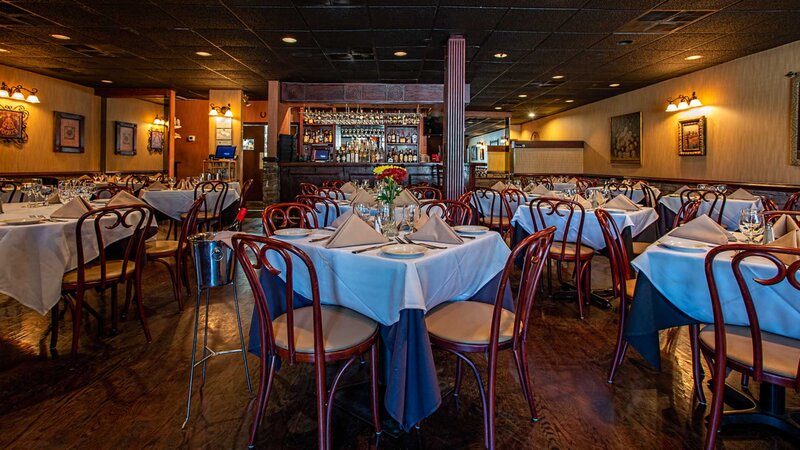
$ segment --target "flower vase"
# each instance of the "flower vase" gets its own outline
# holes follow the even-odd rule
[[[399,235],[399,230],[395,215],[395,206],[393,201],[388,203],[380,203],[379,208],[378,215],[380,222],[381,233],[388,238],[393,238]]]

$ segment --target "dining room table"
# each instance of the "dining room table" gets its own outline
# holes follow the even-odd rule
[[[743,210],[751,209],[764,210],[763,203],[760,198],[756,197],[752,199],[736,199],[729,196],[726,200],[721,219],[722,224],[726,226],[729,231],[737,231],[739,228],[739,219]],[[665,232],[670,229],[676,215],[682,204],[681,196],[673,193],[662,196],[659,200],[660,213],[662,218],[662,231]],[[722,205],[720,199],[714,206],[714,210],[709,214],[713,200],[703,200],[697,215],[709,215],[716,218]]]
[[[172,219],[176,220],[180,220],[180,216],[188,211],[195,199],[195,193],[194,189],[166,189],[152,190],[145,188],[140,191],[140,198],[158,211]],[[240,187],[239,182],[228,182],[228,189],[225,196],[222,209],[223,211],[231,206],[240,198]],[[207,192],[207,197],[206,204],[211,205],[215,204],[217,197],[221,194],[218,192]]]
[[[424,255],[410,259],[397,259],[377,249],[360,253],[353,253],[371,246],[365,245],[342,248],[326,248],[319,238],[331,235],[331,231],[319,229],[309,236],[297,239],[279,238],[287,240],[307,254],[316,269],[321,304],[347,307],[376,321],[380,327],[382,383],[385,387],[383,406],[399,430],[408,431],[438,408],[442,400],[442,394],[425,322],[425,313],[443,302],[467,300],[494,303],[503,269],[510,251],[499,234],[492,231],[485,231],[459,244],[435,244],[440,249],[428,249]],[[261,281],[272,317],[277,317],[286,311],[284,270],[277,275],[262,270]],[[302,270],[293,272],[294,307],[310,305],[311,292],[308,272]],[[259,323],[254,310],[248,347],[251,352],[259,354]],[[506,285],[503,307],[512,311],[514,307],[510,287]],[[282,269],[282,262],[275,261],[276,266]],[[293,267],[303,266],[297,261]]]
[[[587,196],[596,192],[605,192],[612,197],[623,194],[628,195],[631,200],[635,203],[642,203],[645,199],[645,191],[641,188],[632,187],[628,190],[622,189],[611,189],[601,186],[587,187]],[[650,187],[656,199],[662,192],[654,186]]]

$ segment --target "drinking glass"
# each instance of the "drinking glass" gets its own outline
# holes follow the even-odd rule
[[[370,208],[368,204],[363,202],[358,202],[353,205],[353,208],[356,214],[361,218],[366,221],[370,218],[371,213],[370,212]]]
[[[756,238],[763,234],[765,226],[763,212],[756,209],[746,209],[741,211],[739,222],[739,229],[744,234],[748,241],[748,243],[755,243]]]
[[[697,187],[698,190],[708,190],[709,186],[708,184],[698,184]]]
[[[40,193],[41,193],[43,199],[42,204],[42,206],[47,206],[48,198],[52,195],[53,191],[53,186],[43,184],[40,189]]]
[[[34,187],[33,183],[27,182],[21,184],[20,190],[24,195],[27,200],[27,207],[32,207],[32,196],[34,188]]]
[[[727,186],[723,184],[719,184],[714,187],[716,191],[717,192],[723,194],[727,191]]]
[[[167,179],[168,185],[170,190],[173,190],[176,183],[176,178],[174,177],[170,177]]]
[[[389,204],[380,204],[378,208],[377,217],[378,222],[380,225],[381,233],[385,236],[389,238],[395,237],[399,234],[397,222],[395,220],[393,206]]]
[[[59,187],[58,192],[59,197],[59,201],[63,204],[65,204],[69,202],[72,198],[72,190],[67,187]]]
[[[416,204],[410,204],[403,207],[403,219],[405,226],[409,231],[413,232],[417,231],[415,227],[418,216],[418,209]]]

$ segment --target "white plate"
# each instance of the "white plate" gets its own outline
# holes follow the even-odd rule
[[[306,237],[312,234],[315,230],[300,228],[288,228],[284,229],[279,229],[274,231],[274,235],[286,238],[301,238]]]
[[[383,247],[381,248],[381,252],[388,256],[396,258],[414,258],[422,256],[427,252],[426,248],[422,246],[413,244],[396,244]]]
[[[8,219],[4,219],[0,220],[0,224],[5,225],[29,225],[42,223],[45,220],[37,218],[10,218]]]
[[[667,238],[660,241],[659,245],[663,246],[670,249],[679,251],[698,252],[705,252],[713,248],[713,245],[697,241],[674,238]]]
[[[454,229],[457,233],[470,234],[478,235],[486,233],[490,229],[484,226],[464,225],[459,226],[455,226]]]

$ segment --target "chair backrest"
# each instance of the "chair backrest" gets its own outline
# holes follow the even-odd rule
[[[536,184],[540,184],[547,188],[549,190],[553,190],[554,186],[552,178],[544,176],[537,176],[532,178],[532,182]]]
[[[630,199],[632,199],[633,194],[634,190],[632,185],[627,183],[609,182],[604,185],[609,192],[612,197],[618,195],[624,195]]]
[[[643,198],[642,202],[645,207],[650,207],[655,209],[658,204],[658,197],[656,194],[654,189],[649,185],[645,184],[641,184],[641,189],[643,193]]]
[[[150,184],[150,180],[148,176],[142,175],[129,175],[125,182],[125,185],[129,190],[132,193],[137,196],[141,190],[146,187]]]
[[[298,184],[300,189],[301,194],[308,195],[317,195],[318,186],[314,185],[315,184],[302,182]]]
[[[294,334],[294,291],[293,279],[304,270],[308,274],[311,290],[312,323],[314,338],[315,365],[317,366],[317,376],[324,380],[325,365],[321,309],[317,276],[313,263],[305,252],[290,244],[279,240],[266,237],[240,233],[232,236],[232,244],[238,261],[244,272],[253,293],[260,326],[260,339],[262,355],[276,356],[277,351],[275,331],[273,327],[269,301],[261,283],[261,276],[264,271],[275,277],[284,274],[283,279],[285,283],[285,299],[273,300],[273,305],[279,305],[285,301],[286,327],[286,339],[289,363],[296,363],[296,354]]]
[[[335,200],[328,198],[315,195],[306,195],[300,194],[295,197],[295,201],[308,206],[322,214],[322,220],[319,225],[323,227],[330,226],[335,219],[341,215],[339,205]]]
[[[604,209],[598,207],[595,212],[605,242],[611,269],[612,279],[614,292],[616,296],[620,297],[622,304],[629,300],[626,293],[625,283],[630,277],[629,255],[628,257],[625,243],[619,228],[610,213]]]
[[[516,188],[507,188],[502,191],[501,194],[506,217],[510,220],[513,216],[519,206],[525,204],[527,201],[527,195],[523,191]]]
[[[784,215],[786,215],[795,221],[800,226],[800,212],[796,211],[788,210],[771,210],[769,211],[764,211],[763,214],[766,223],[773,223],[777,220]]]
[[[575,254],[573,259],[578,262],[580,254],[583,228],[585,217],[585,210],[583,206],[571,200],[549,197],[541,197],[530,201],[530,212],[535,232],[563,221],[563,227],[560,223],[558,227],[561,231],[556,233],[555,239],[561,260],[566,259],[566,251],[570,240],[571,230],[575,229],[574,236]]]
[[[242,184],[240,192],[240,204],[242,207],[246,206],[247,197],[254,181],[252,178],[248,179]]]
[[[470,198],[471,204],[476,210],[478,214],[478,218],[490,223],[502,223],[503,217],[505,213],[505,209],[503,205],[503,197],[499,191],[489,188],[484,188],[476,187],[472,192]]]
[[[322,187],[329,188],[341,188],[346,182],[342,180],[327,180],[322,182]]]
[[[705,271],[710,294],[714,320],[715,348],[717,367],[725,368],[726,354],[726,324],[718,288],[717,277],[726,280],[732,275],[738,287],[746,314],[752,345],[752,377],[755,382],[760,382],[764,379],[762,337],[758,313],[754,304],[751,289],[754,285],[773,286],[784,283],[798,292],[794,295],[790,295],[783,301],[793,301],[796,308],[800,306],[800,249],[742,244],[730,244],[716,247],[710,250],[705,259]],[[771,277],[763,276],[755,279],[751,268],[742,268],[749,260],[757,260],[759,265],[769,264],[770,268],[758,271],[762,273],[770,273]],[[768,307],[771,299],[763,294],[759,296],[760,307]],[[782,385],[793,384],[796,389],[800,389],[800,378],[796,377],[793,381]],[[735,307],[726,296],[725,310],[729,311]],[[779,258],[795,258],[794,262],[788,265]],[[776,383],[775,378],[769,382]],[[772,276],[772,265],[775,270]],[[732,261],[727,262],[732,255]],[[782,377],[777,376],[779,382]],[[800,369],[800,360],[797,367]]]
[[[145,234],[151,226],[154,214],[153,208],[145,204],[123,205],[107,206],[91,210],[83,214],[78,220],[76,226],[77,258],[78,262],[77,271],[77,283],[80,290],[87,285],[85,277],[87,265],[90,261],[100,266],[100,279],[90,285],[104,287],[118,282],[119,278],[108,278],[107,267],[109,260],[106,256],[106,246],[111,243],[106,240],[106,235],[116,229],[127,229],[131,232],[125,242],[122,258],[113,260],[121,262],[121,274],[126,274],[128,265],[132,262],[138,264],[135,269],[139,270],[142,255],[144,254]],[[96,259],[91,255],[86,255],[85,248],[95,247],[100,254]],[[84,243],[84,239],[92,240],[92,244]]]
[[[703,203],[709,203],[707,215],[721,225],[724,210],[727,200],[726,194],[714,190],[694,189],[688,189],[681,192],[680,196],[682,204],[695,199],[699,200]]]
[[[314,229],[319,228],[317,216],[315,209],[305,204],[291,202],[293,203],[279,203],[268,206],[262,214],[262,222],[266,236],[272,236],[276,230],[287,228],[303,228]]]
[[[217,217],[221,218],[221,214],[225,203],[229,186],[227,182],[221,181],[206,181],[196,184],[194,191],[195,200],[205,193],[205,199],[201,210],[206,213],[207,217]]]
[[[766,196],[759,196],[760,199],[762,203],[765,212],[766,211],[773,211],[778,210],[778,208],[775,202],[770,198]]]
[[[133,193],[128,187],[115,184],[116,183],[108,183],[107,185],[96,188],[93,194],[93,199],[109,199],[118,193],[124,191],[133,194]]]
[[[429,216],[437,214],[450,226],[468,225],[472,223],[473,214],[472,209],[469,204],[460,201],[446,200],[433,200],[422,205],[422,210]]]
[[[168,181],[169,176],[167,174],[159,173],[152,177],[152,181],[164,182]]]
[[[793,210],[797,209],[798,204],[800,204],[800,192],[796,192],[790,196],[782,209],[785,210]]]
[[[695,219],[702,203],[699,199],[695,199],[695,200],[684,203],[682,203],[676,215],[671,228],[676,228],[691,221],[691,220]]]
[[[412,193],[417,199],[422,200],[441,200],[443,196],[441,191],[435,187],[427,186],[413,186],[408,188],[408,191]]]
[[[16,193],[18,189],[17,183],[9,180],[0,180],[0,195],[2,195],[1,199],[6,203],[10,203],[14,202]],[[20,193],[20,199],[22,196]]]
[[[322,197],[329,198],[335,200],[345,200],[346,198],[345,193],[337,188],[327,187],[317,188],[316,194],[303,194],[308,195],[316,195]]]
[[[597,186],[596,180],[591,179],[587,178],[583,178],[579,177],[577,180],[576,185],[577,191],[583,195],[588,188]]]
[[[187,212],[185,220],[181,224],[181,229],[178,238],[178,254],[181,255],[183,251],[188,238],[190,236],[197,233],[197,218],[200,210],[205,201],[205,194],[201,194],[201,196],[194,200]]]

